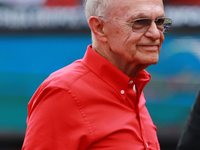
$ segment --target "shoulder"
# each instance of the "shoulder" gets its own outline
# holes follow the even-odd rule
[[[79,91],[80,82],[86,82],[88,81],[84,81],[83,77],[87,75],[90,71],[81,61],[82,60],[78,60],[67,66],[58,70],[53,73],[45,80],[43,82],[38,88],[32,97],[29,103],[28,108],[28,114],[30,115],[37,105],[43,101],[50,102],[50,101],[55,102],[55,100],[58,104],[62,104],[62,100],[67,101],[65,100],[70,101],[70,99],[76,99],[76,95],[73,93],[79,93],[80,89]],[[77,91],[79,92],[74,92]]]
[[[29,111],[32,111],[39,103],[45,99],[49,99],[48,100],[52,99],[52,95],[57,96],[57,98],[54,98],[58,100],[62,97],[59,96],[59,94],[65,95],[64,97],[62,96],[63,99],[69,99],[70,96],[72,99],[76,97],[77,94],[86,89],[81,87],[82,82],[87,83],[88,80],[90,80],[88,75],[91,71],[82,63],[82,60],[77,60],[71,64],[52,73],[48,78],[44,80],[35,92],[30,101],[29,102]]]
[[[84,76],[90,72],[90,70],[83,64],[81,60],[78,60],[69,65],[54,72],[43,82],[41,86],[46,87],[54,87],[61,88],[67,90],[78,80],[82,78]]]

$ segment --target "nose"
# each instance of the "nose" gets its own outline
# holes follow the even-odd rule
[[[164,34],[160,31],[159,30],[157,27],[155,22],[153,20],[150,27],[148,30],[148,31],[145,32],[145,36],[149,38],[153,38],[151,39],[156,40],[160,38],[161,36],[161,34]]]

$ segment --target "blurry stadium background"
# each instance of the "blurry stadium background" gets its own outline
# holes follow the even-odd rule
[[[43,80],[51,73],[67,65],[77,59],[82,58],[86,49],[87,45],[91,43],[90,32],[84,15],[84,11],[82,5],[84,0],[0,0],[0,150],[17,150],[21,149],[26,128],[27,105],[32,95]],[[183,130],[200,85],[200,20],[199,16],[200,12],[200,1],[192,0],[164,0],[165,6],[166,16],[172,18],[173,22],[173,30],[169,33],[165,34],[165,41],[160,55],[160,59],[157,65],[150,66],[147,70],[152,76],[152,79],[144,91],[147,101],[147,106],[154,122],[157,127],[158,135],[162,150],[174,150],[178,140]]]

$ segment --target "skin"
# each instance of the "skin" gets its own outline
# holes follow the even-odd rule
[[[164,35],[157,28],[154,22],[151,25],[148,31],[144,33],[133,32],[131,27],[121,22],[111,20],[107,20],[100,18],[96,16],[92,16],[89,20],[89,25],[93,34],[94,38],[92,45],[93,49],[108,60],[119,69],[123,72],[130,77],[135,78],[140,71],[146,68],[150,65],[155,64],[158,62],[160,52],[162,44],[164,40]],[[150,18],[154,20],[159,17],[165,17],[164,9],[162,0],[121,0],[115,1],[113,0],[112,7],[106,16],[112,18],[127,22],[130,22],[135,19],[142,18]]]

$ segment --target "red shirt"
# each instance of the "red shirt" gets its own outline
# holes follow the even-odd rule
[[[132,79],[123,73],[108,61],[97,53],[89,45],[87,51],[83,59],[77,61],[51,74],[39,87],[29,103],[28,108],[27,129],[22,150],[30,150],[34,149],[39,150],[114,150],[159,150],[160,148],[157,137],[156,128],[153,123],[145,105],[145,99],[142,91],[143,89],[150,79],[150,75],[144,70],[140,72],[136,79]]]

